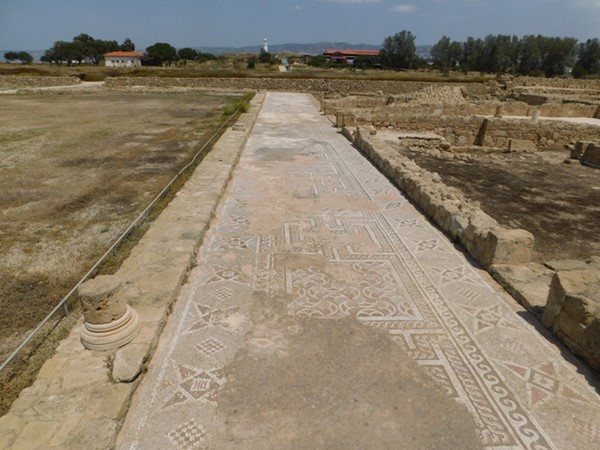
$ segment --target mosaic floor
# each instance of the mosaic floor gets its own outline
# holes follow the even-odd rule
[[[257,304],[266,304],[269,315],[328,320],[352,317],[367,326],[387,331],[397,346],[397,351],[409,355],[445,394],[466,408],[473,418],[477,437],[483,449],[600,449],[600,398],[593,384],[598,381],[557,346],[542,337],[534,320],[509,298],[434,227],[330,125],[305,94],[269,93],[208,237],[198,256],[198,263],[175,308],[148,372],[136,394],[117,446],[130,449],[167,448],[218,448],[227,438],[226,419],[219,408],[220,394],[228,389],[227,369],[243,346],[271,355],[285,355],[290,338],[267,328],[270,318],[258,317]]]

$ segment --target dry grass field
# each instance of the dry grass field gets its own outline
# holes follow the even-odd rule
[[[223,120],[222,108],[239,97],[235,95],[216,94],[212,95],[193,92],[144,94],[99,92],[91,94],[33,95],[0,95],[0,268],[0,357],[2,361],[22,339],[58,302],[199,148]]]

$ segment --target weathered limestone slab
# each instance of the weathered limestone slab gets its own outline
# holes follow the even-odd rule
[[[572,351],[586,359],[593,368],[600,370],[600,270],[572,270],[570,271],[559,271],[553,277],[547,304],[542,319],[543,324],[549,328],[561,338]]]
[[[508,142],[508,152],[536,152],[537,148],[534,142],[524,139],[511,138]]]
[[[117,351],[113,362],[112,377],[115,382],[133,382],[139,375],[143,367],[143,364],[147,357],[149,352],[150,343],[142,343],[138,344],[132,344]]]
[[[559,271],[584,270],[600,270],[600,257],[596,256],[592,256],[590,259],[585,261],[581,260],[574,260],[570,259],[564,260],[558,260],[545,262],[544,265],[549,268],[556,272]]]
[[[509,294],[528,310],[540,318],[542,314],[547,301],[550,288],[550,284],[554,274],[554,271],[541,264],[535,263],[518,265],[493,265],[491,269],[491,274]]]

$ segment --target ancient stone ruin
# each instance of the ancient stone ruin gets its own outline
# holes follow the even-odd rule
[[[567,248],[560,253],[561,260],[545,261],[535,245],[536,238],[545,238],[543,230],[536,233],[498,221],[460,190],[445,184],[443,177],[420,166],[415,159],[424,162],[429,157],[438,160],[437,167],[443,167],[443,161],[457,161],[468,164],[482,158],[492,158],[496,155],[515,154],[514,162],[519,165],[519,155],[560,155],[554,165],[556,171],[565,170],[564,162],[580,161],[593,183],[596,168],[600,168],[600,95],[597,89],[572,89],[568,87],[510,86],[491,82],[486,85],[433,85],[398,95],[383,94],[346,96],[330,94],[321,99],[321,108],[370,160],[445,232],[463,247],[479,264],[485,268],[524,306],[532,312],[570,348],[598,370],[600,364],[600,268],[598,256],[591,254],[582,259],[574,259]],[[594,204],[581,206],[581,210],[597,216]],[[595,237],[589,236],[592,241],[591,252],[596,251]],[[532,180],[531,190],[538,189]],[[573,177],[565,171],[564,178]],[[597,193],[600,187],[592,187]]]

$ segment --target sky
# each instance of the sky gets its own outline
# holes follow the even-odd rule
[[[380,45],[386,37],[406,29],[416,35],[416,45],[433,45],[444,35],[461,41],[469,37],[484,37],[489,34],[569,36],[584,40],[600,36],[600,0],[100,0],[0,0],[0,50],[48,50],[56,40],[69,40],[82,32],[99,39],[116,40],[120,43],[126,38],[132,39],[139,51],[157,42],[167,42],[176,47],[208,47],[261,45],[265,37],[272,44],[330,42],[362,43]]]

